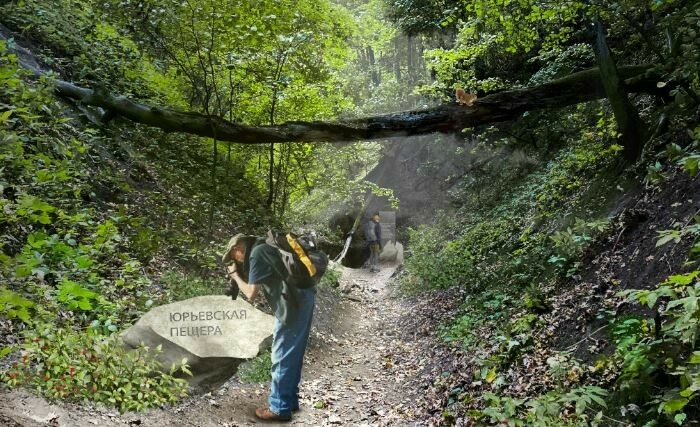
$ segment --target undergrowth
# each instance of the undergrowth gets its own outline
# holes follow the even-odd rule
[[[217,262],[222,241],[231,234],[231,223],[252,233],[267,225],[257,189],[247,181],[235,155],[218,150],[217,169],[221,185],[241,190],[239,199],[224,201],[224,194],[211,186],[211,145],[203,139],[179,136],[132,126],[94,126],[54,96],[52,76],[37,79],[21,67],[9,41],[0,41],[0,315],[5,329],[0,340],[0,356],[20,362],[2,374],[2,382],[11,387],[28,386],[51,398],[89,399],[125,410],[138,410],[173,402],[187,392],[186,382],[172,378],[170,367],[158,367],[153,357],[157,348],[127,353],[117,344],[117,334],[140,318],[151,306],[204,294],[223,294],[224,284]],[[110,89],[126,94],[137,93],[173,106],[184,105],[171,78],[149,65],[152,60],[140,52],[138,46],[107,23],[94,25],[94,11],[70,2],[58,2],[51,8],[43,2],[27,1],[0,6],[5,21],[24,30],[24,36],[52,49],[42,52],[61,70],[65,55],[74,59],[64,73],[79,82],[110,81]],[[124,79],[120,72],[141,78]],[[188,371],[185,364],[173,368]]]
[[[507,371],[543,350],[534,333],[548,330],[541,314],[551,311],[551,299],[565,283],[577,282],[587,267],[582,261],[618,226],[607,212],[630,180],[618,171],[619,146],[613,143],[616,134],[604,107],[587,106],[569,113],[569,138],[554,154],[531,151],[492,162],[466,176],[454,191],[456,208],[439,216],[435,223],[410,230],[409,252],[400,284],[406,294],[419,294],[434,289],[458,286],[467,291],[460,314],[443,322],[439,335],[443,341],[474,356],[473,365],[464,368],[481,394],[474,394],[461,387],[447,391],[450,397],[441,417],[448,426],[464,415],[483,424],[518,426],[600,426],[630,422],[647,426],[684,424],[690,414],[697,414],[700,354],[695,350],[698,326],[698,272],[693,269],[698,255],[698,219],[670,230],[659,230],[658,246],[690,240],[694,242],[686,266],[692,270],[672,275],[653,290],[629,290],[616,296],[630,304],[640,303],[657,312],[656,319],[637,316],[616,319],[614,313],[601,316],[609,323],[616,349],[612,355],[603,355],[590,367],[566,351],[550,353],[541,383],[549,385],[535,393],[515,394]],[[648,172],[647,181],[651,185],[664,182],[666,169],[678,166],[693,177],[698,173],[698,128],[690,133],[696,144],[682,148],[672,143]],[[598,122],[587,122],[592,108],[598,108]],[[450,384],[445,377],[434,384]]]
[[[246,362],[240,366],[237,375],[240,380],[246,383],[263,383],[271,381],[271,370],[272,364],[270,351],[265,351],[256,357]]]
[[[107,336],[97,333],[86,333],[62,328],[56,329],[52,324],[42,324],[27,332],[19,359],[0,377],[9,387],[28,386],[50,399],[62,399],[74,401],[93,401],[117,407],[121,412],[134,411],[171,404],[187,394],[188,382],[173,376],[176,370],[189,373],[185,359],[179,366],[168,367],[164,373],[155,358],[161,349],[138,348],[134,351],[126,350],[116,335]]]

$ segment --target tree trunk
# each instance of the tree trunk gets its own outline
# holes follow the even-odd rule
[[[379,75],[377,71],[374,52],[371,46],[367,46],[366,50],[367,52],[367,56],[369,64],[369,68],[370,70],[372,83],[376,86],[380,85],[380,80]]]
[[[641,154],[648,135],[647,128],[629,99],[624,83],[620,77],[611,52],[607,44],[603,26],[599,19],[596,22],[596,35],[595,52],[600,71],[602,83],[611,106],[617,123],[618,129],[621,134],[619,138],[624,149],[622,154],[629,163],[636,161]]]
[[[472,107],[459,106],[454,103],[429,108],[336,122],[288,122],[281,125],[267,126],[250,126],[229,122],[221,117],[185,112],[137,103],[123,96],[115,96],[100,90],[85,89],[64,81],[56,81],[56,91],[61,96],[78,100],[83,104],[100,107],[108,111],[113,116],[118,115],[139,123],[160,128],[167,132],[181,132],[207,137],[217,137],[219,141],[229,141],[244,144],[269,144],[275,142],[342,142],[410,136],[438,132],[450,133],[459,132],[465,128],[517,119],[525,112],[547,108],[557,108],[603,98],[605,94],[598,69],[593,68],[539,86],[496,93],[477,100]],[[633,92],[638,91],[655,94],[658,77],[649,66],[628,66],[618,69],[619,78],[627,80],[626,88]]]
[[[409,82],[413,83],[415,81],[414,58],[414,37],[409,35],[407,39],[407,74]]]
[[[394,66],[395,78],[397,82],[400,82],[402,77],[401,68],[401,64],[399,52],[400,52],[400,39],[397,35],[394,40]]]
[[[269,157],[268,180],[268,195],[266,203],[267,208],[271,210],[272,209],[274,194],[274,143],[269,143]]]

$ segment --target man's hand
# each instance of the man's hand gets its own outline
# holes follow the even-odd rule
[[[231,285],[232,291],[232,298],[236,299],[239,291],[242,291],[243,293],[249,301],[253,301],[258,293],[258,285],[249,284],[238,275],[235,265],[231,265],[227,267],[227,274],[233,283]],[[235,287],[235,290],[232,289]],[[235,297],[233,296],[235,293]]]

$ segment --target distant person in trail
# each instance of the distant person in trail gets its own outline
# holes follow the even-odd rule
[[[369,263],[370,272],[380,272],[379,263],[379,256],[381,252],[381,233],[380,216],[378,212],[373,215],[372,219],[367,222],[365,229],[365,239],[368,243],[370,252]]]
[[[275,314],[272,349],[271,387],[267,407],[258,407],[255,412],[257,418],[267,421],[290,421],[293,413],[299,409],[299,401],[298,394],[304,355],[307,345],[315,303],[316,289],[290,286],[283,280],[286,276],[285,266],[277,249],[265,243],[265,239],[239,234],[230,239],[222,259],[227,266],[227,273],[248,300],[253,301],[261,289]]]

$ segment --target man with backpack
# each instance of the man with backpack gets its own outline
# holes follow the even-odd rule
[[[370,254],[369,261],[370,272],[380,272],[379,263],[379,259],[381,251],[381,233],[380,216],[378,212],[373,215],[372,219],[368,221],[365,227],[365,240],[368,242]]]
[[[271,307],[276,319],[273,332],[271,382],[271,388],[267,407],[256,408],[255,414],[257,418],[267,421],[291,421],[292,412],[299,410],[298,394],[304,355],[307,345],[314,310],[316,290],[314,286],[306,288],[290,285],[289,274],[279,250],[275,247],[266,243],[265,239],[239,234],[230,239],[222,259],[225,265],[234,262],[227,267],[227,273],[248,300],[253,301],[261,290]]]

